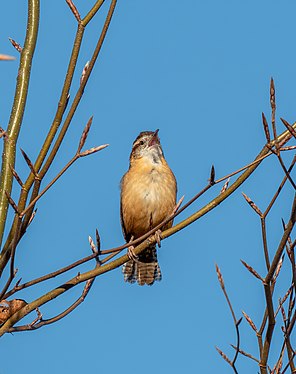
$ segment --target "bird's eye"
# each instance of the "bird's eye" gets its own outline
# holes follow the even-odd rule
[[[144,145],[144,141],[143,140],[139,142],[140,145]]]

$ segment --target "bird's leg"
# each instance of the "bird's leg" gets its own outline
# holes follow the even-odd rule
[[[154,236],[159,248],[161,247],[161,238],[162,240],[161,234],[161,230],[159,229],[155,232]],[[154,228],[153,227],[153,221],[152,212],[150,215],[150,229]]]
[[[127,250],[127,254],[130,260],[137,262],[138,261],[138,257],[134,252],[134,246],[130,245],[132,246],[129,246]],[[130,240],[131,243],[134,239],[134,236],[132,236]]]
[[[159,228],[155,233],[155,239],[157,243],[159,248],[161,247],[161,243],[162,235],[161,237],[162,232]]]

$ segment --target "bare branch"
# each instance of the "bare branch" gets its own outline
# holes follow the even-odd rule
[[[78,22],[81,22],[81,18],[79,13],[77,9],[72,0],[66,0],[67,3],[70,9]]]

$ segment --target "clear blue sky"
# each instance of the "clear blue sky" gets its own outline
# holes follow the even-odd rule
[[[16,260],[20,278],[26,281],[56,269],[89,254],[88,235],[94,236],[95,228],[99,229],[104,249],[123,244],[119,215],[119,181],[127,169],[131,144],[140,131],[158,129],[167,160],[178,180],[179,196],[191,197],[206,184],[212,163],[215,167],[218,178],[254,160],[265,141],[260,119],[263,110],[269,118],[269,82],[272,75],[276,83],[278,115],[295,122],[295,19],[296,5],[294,1],[236,1],[118,0],[118,5],[100,57],[62,148],[46,180],[50,181],[72,156],[76,150],[81,132],[89,117],[95,116],[86,147],[109,143],[110,147],[95,155],[79,160],[38,204],[38,213],[26,237],[22,240]],[[163,242],[158,256],[164,279],[152,287],[124,284],[120,268],[98,278],[85,302],[69,316],[60,322],[37,331],[5,336],[2,340],[1,374],[13,374],[21,371],[33,374],[66,373],[202,373],[231,373],[230,368],[215,351],[215,344],[232,357],[230,343],[235,343],[235,333],[231,317],[217,280],[214,264],[219,263],[237,316],[245,310],[259,326],[263,309],[263,289],[241,265],[240,259],[244,259],[264,275],[264,266],[259,220],[242,198],[241,191],[248,193],[263,210],[283,176],[275,160],[268,160],[256,172],[232,197],[201,220]],[[54,115],[76,29],[76,23],[65,1],[42,1],[40,33],[33,65],[28,104],[18,145],[34,160],[38,152],[37,142],[43,140]],[[7,40],[9,36],[23,44],[26,24],[26,3],[15,0],[1,4],[0,53],[18,55]],[[6,127],[12,102],[18,62],[1,62],[0,79],[0,126]],[[288,218],[292,190],[288,186],[285,200],[281,198],[268,223],[269,244],[272,253],[276,247],[282,232],[280,217]],[[72,93],[73,98],[84,63],[89,60],[107,8],[105,3],[104,9],[87,29]],[[79,287],[40,309],[47,319],[67,307],[82,292]],[[18,295],[28,301],[39,297],[43,290],[50,290],[76,274],[76,270],[41,287],[37,286]],[[256,338],[244,320],[241,325],[242,348],[257,356]],[[221,189],[219,185],[178,219],[183,219],[211,199]],[[256,373],[258,368],[243,357],[238,360],[239,373]],[[275,299],[280,298],[290,283],[287,262]],[[28,169],[18,151],[17,169],[24,180]],[[76,0],[76,4],[83,15],[94,1]],[[81,271],[90,269],[95,265],[89,262]],[[36,316],[30,315],[26,321],[30,321]]]

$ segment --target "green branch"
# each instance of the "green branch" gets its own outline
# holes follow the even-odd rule
[[[7,130],[7,135],[4,142],[4,148],[2,156],[1,181],[0,184],[0,244],[1,246],[5,226],[8,208],[8,201],[5,192],[11,193],[13,177],[10,165],[14,167],[15,161],[15,150],[18,137],[21,126],[27,98],[31,67],[33,56],[35,49],[38,31],[39,19],[39,0],[28,0],[28,13],[27,30],[24,47],[21,53],[19,69],[18,73],[14,100]]]

